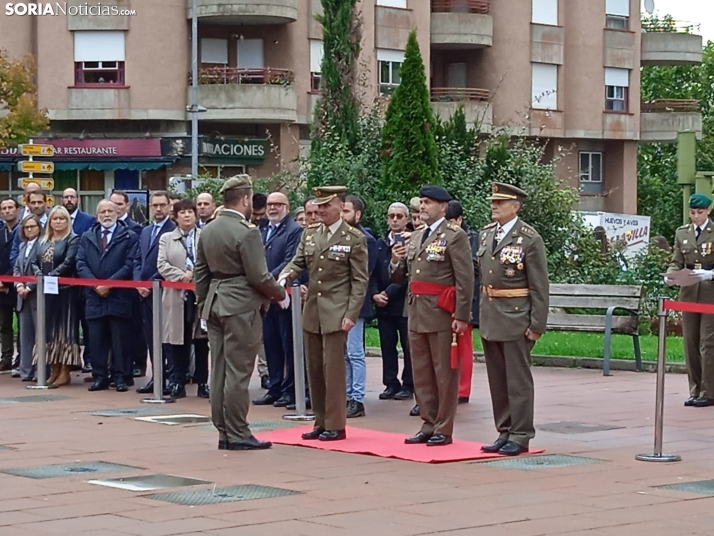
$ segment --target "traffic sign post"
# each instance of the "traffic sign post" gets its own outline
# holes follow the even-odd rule
[[[46,195],[46,203],[48,207],[53,207],[55,204],[55,199],[53,195]],[[26,198],[23,195],[20,202],[24,206],[26,206],[27,202]]]
[[[55,152],[54,146],[50,145],[34,144],[25,144],[20,146],[20,152],[22,156],[33,156],[50,157],[54,156]]]
[[[35,173],[50,174],[54,173],[54,163],[50,162],[28,161],[20,161],[19,164],[19,170],[24,173]]]
[[[19,179],[18,184],[19,187],[24,190],[30,183],[35,183],[39,185],[42,190],[46,190],[50,191],[54,190],[54,179],[39,179],[26,177]]]

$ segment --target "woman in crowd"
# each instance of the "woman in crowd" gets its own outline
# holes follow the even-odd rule
[[[181,398],[186,396],[185,385],[190,364],[191,346],[195,347],[195,372],[193,376],[194,383],[198,383],[198,397],[209,398],[208,381],[208,343],[206,330],[202,326],[196,304],[196,297],[193,291],[166,288],[163,294],[163,343],[171,345],[174,366],[170,380],[172,397]],[[162,235],[159,242],[158,261],[158,271],[164,279],[171,282],[192,283],[198,242],[201,232],[195,225],[197,214],[196,205],[189,199],[182,199],[173,206],[173,216],[178,226],[173,232]]]
[[[37,302],[36,297],[36,283],[16,283],[17,299],[17,309],[19,317],[20,351],[20,374],[23,381],[34,381],[34,369],[32,361],[33,351],[35,344],[35,330]],[[40,219],[35,215],[30,215],[24,219],[20,225],[20,237],[22,241],[19,247],[19,254],[13,272],[13,276],[34,276],[33,262],[37,249],[42,228]]]
[[[51,375],[47,382],[51,386],[59,387],[70,383],[70,370],[82,368],[79,340],[79,317],[76,305],[79,299],[79,287],[60,285],[58,294],[45,294],[47,317],[46,325],[47,347],[47,364],[51,366]],[[52,209],[49,215],[45,233],[38,247],[33,263],[34,274],[52,277],[76,277],[76,258],[81,237],[73,233],[70,214],[63,206],[57,206]]]

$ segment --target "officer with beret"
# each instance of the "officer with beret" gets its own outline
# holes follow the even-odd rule
[[[446,190],[438,186],[423,186],[420,191],[420,218],[424,226],[411,235],[408,245],[395,245],[392,250],[391,279],[397,284],[409,278],[407,306],[409,341],[416,398],[423,424],[419,432],[405,440],[405,444],[425,444],[429,446],[441,446],[451,444],[457,403],[460,369],[463,360],[473,361],[473,354],[468,355],[468,345],[462,336],[467,329],[470,318],[474,281],[474,271],[468,237],[460,227],[447,222],[445,215],[450,196]]]
[[[422,228],[424,225],[420,218],[420,198],[417,196],[411,198],[409,203],[409,207],[411,218],[411,222],[407,225],[407,229],[411,232]]]
[[[308,226],[303,233],[295,256],[279,275],[278,282],[288,284],[308,269],[310,277],[303,315],[304,342],[307,360],[307,370],[312,408],[316,418],[313,430],[301,436],[306,440],[336,441],[346,439],[346,369],[345,356],[348,332],[355,326],[365,299],[369,277],[367,241],[364,235],[342,219],[346,188],[341,186],[328,186],[313,189],[319,211],[320,222]]]
[[[479,233],[479,248],[477,252],[481,279],[480,330],[485,357],[495,423],[500,436],[493,444],[482,447],[482,451],[514,456],[527,451],[530,439],[534,438],[534,385],[530,368],[532,347],[546,330],[549,301],[549,285],[547,259],[543,241],[537,232],[517,216],[528,194],[509,184],[493,183],[490,197],[493,222]]]
[[[252,183],[248,175],[238,175],[227,180],[222,188],[224,206],[217,218],[204,228],[198,246],[194,277],[197,301],[201,318],[207,322],[208,336],[211,349],[211,396],[212,420],[219,433],[218,448],[222,450],[250,450],[271,448],[271,442],[257,440],[252,434],[247,421],[249,405],[249,384],[262,336],[261,308],[266,308],[271,299],[277,301],[283,309],[289,307],[289,297],[268,270],[260,231],[250,220],[252,213]]]
[[[714,227],[710,218],[712,200],[704,194],[695,194],[690,197],[689,212],[691,223],[678,228],[675,234],[675,243],[673,249],[673,259],[667,270],[667,273],[689,268],[701,281],[693,285],[680,288],[680,300],[684,302],[714,304],[714,283],[712,279],[714,267]],[[683,405],[690,407],[714,406],[714,315],[684,312],[683,317],[683,334],[685,357],[689,382],[690,395]],[[671,286],[673,281],[665,277],[665,282]]]

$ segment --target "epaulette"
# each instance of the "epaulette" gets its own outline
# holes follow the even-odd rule
[[[531,235],[537,234],[535,230],[535,229],[524,223],[525,224],[522,224],[521,230],[524,234]]]
[[[497,226],[497,222],[493,222],[491,223],[490,223],[484,227],[483,226],[483,230],[492,228],[493,227]]]
[[[316,228],[320,226],[322,224],[320,223],[312,223],[314,224],[310,224],[307,228]]]
[[[451,223],[447,223],[447,228],[453,231],[455,231],[459,228]]]
[[[677,228],[677,230],[682,230],[687,229],[689,228],[689,224],[684,224],[686,225],[683,225]]]
[[[349,232],[354,235],[359,236],[363,236],[362,232],[357,229],[357,228],[350,226],[349,225],[348,230]]]
[[[247,227],[251,229],[256,227],[257,226],[245,219],[241,219],[241,223]]]

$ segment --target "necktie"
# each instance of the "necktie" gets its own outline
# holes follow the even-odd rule
[[[270,224],[266,235],[266,242],[268,242],[272,237],[276,230],[276,227],[272,224]]]
[[[697,240],[700,236],[702,232],[702,229],[699,227],[697,227],[696,230],[696,238]]]
[[[423,233],[421,244],[422,245],[426,242],[428,238],[431,233],[431,227],[426,227],[426,228]]]
[[[108,237],[110,233],[111,232],[107,229],[103,229],[102,234],[101,243],[102,251],[106,250],[106,249],[108,245]]]
[[[155,241],[159,231],[159,226],[156,224],[154,224],[154,227],[152,231],[151,239],[151,243],[152,245]]]
[[[495,235],[494,234],[493,247],[494,252],[502,238],[503,232],[503,228],[499,226]]]

